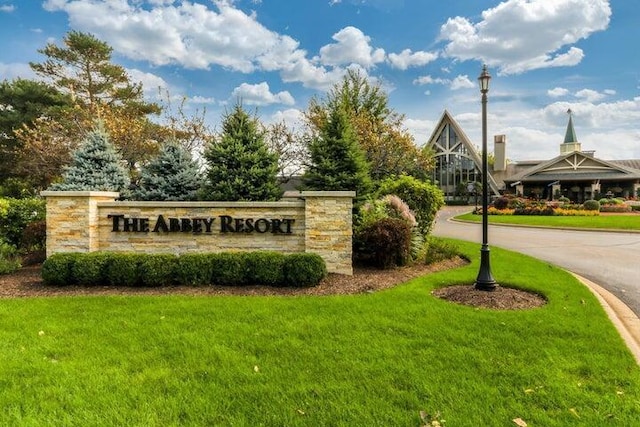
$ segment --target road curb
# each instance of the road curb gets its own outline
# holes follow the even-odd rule
[[[623,339],[640,366],[640,320],[630,308],[614,295],[599,285],[575,273],[569,272],[579,280],[595,295]]]

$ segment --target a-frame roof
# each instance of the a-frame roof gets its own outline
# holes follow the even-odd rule
[[[440,135],[444,130],[447,123],[451,126],[463,145],[466,149],[478,170],[482,171],[482,161],[481,156],[471,142],[465,133],[449,112],[445,109],[437,125],[431,135],[426,145],[429,148],[434,148]],[[488,173],[488,183],[495,195],[499,195],[499,188],[494,178]],[[438,150],[433,149],[437,156]]]
[[[613,180],[640,179],[640,171],[626,166],[595,158],[591,153],[576,152],[564,154],[526,170],[505,179],[505,182],[541,182],[569,180],[570,181],[609,179]]]

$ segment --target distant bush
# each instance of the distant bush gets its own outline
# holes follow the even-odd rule
[[[425,264],[430,264],[454,258],[460,254],[458,247],[454,244],[443,239],[430,236],[427,241],[426,244],[427,249],[425,259]]]
[[[171,285],[175,283],[176,269],[178,262],[177,256],[170,254],[146,254],[145,256],[141,257],[138,265],[138,269],[140,280],[140,285],[148,287],[155,287],[165,285]]]
[[[35,221],[41,221],[45,219],[45,201],[40,198],[15,199],[11,198],[0,198],[0,239],[3,239],[15,247],[20,248],[24,230],[31,223]]]
[[[356,243],[358,250],[357,257],[360,262],[384,269],[405,265],[410,260],[412,235],[411,228],[407,222],[399,219],[391,218],[383,218],[360,230],[355,237]]]
[[[324,261],[319,255],[311,253],[295,253],[287,256],[286,262],[283,266],[283,285],[291,287],[305,287],[316,286],[327,274],[326,265]]]
[[[106,280],[109,285],[114,286],[132,287],[140,285],[139,265],[142,259],[146,256],[145,254],[127,253],[116,253],[111,259],[110,265],[106,272]]]
[[[599,201],[595,200],[588,200],[583,203],[583,209],[589,211],[599,211],[600,209],[600,205]]]
[[[498,198],[494,200],[493,205],[496,209],[501,210],[508,208],[509,204],[509,199],[506,197],[498,197]]]
[[[79,253],[56,253],[47,258],[47,260],[42,264],[41,274],[44,284],[51,286],[62,286],[75,284],[75,279],[73,276],[73,265],[78,258],[84,255]]]
[[[181,255],[178,260],[178,265],[176,273],[176,279],[179,285],[194,286],[204,286],[212,284],[212,258],[211,254],[203,253],[190,253]]]
[[[570,199],[564,196],[557,198],[558,203],[559,202],[566,203],[570,203],[571,201]]]
[[[108,267],[110,269],[111,253],[103,252],[91,252],[76,257],[71,267],[71,274],[75,283],[81,286],[94,286],[106,284],[106,274]]]
[[[21,264],[15,247],[8,243],[0,240],[0,274],[8,274],[14,272],[20,268]]]
[[[378,196],[382,196],[390,194],[396,195],[406,203],[414,214],[423,235],[428,235],[430,231],[438,211],[444,204],[444,196],[441,190],[435,185],[421,181],[413,177],[407,176],[388,178],[381,182],[378,192]]]
[[[248,284],[253,284],[273,286],[278,286],[284,284],[284,268],[286,257],[283,253],[266,251],[248,252],[244,257],[246,271],[246,275],[245,279]]]
[[[84,253],[62,253],[54,254],[45,261],[42,268],[43,281],[46,285],[59,286],[70,284],[89,286],[104,284],[115,286],[164,286],[176,283],[190,286],[229,285],[316,286],[326,275],[326,266],[324,261],[319,255],[306,253],[288,255],[267,251],[235,252],[174,255],[168,254],[145,254],[98,252]]]

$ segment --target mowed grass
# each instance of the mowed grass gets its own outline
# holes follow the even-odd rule
[[[631,215],[617,215],[585,216],[545,216],[511,215],[488,215],[489,223],[498,224],[508,224],[538,226],[555,227],[589,228],[598,229],[640,230],[640,214],[633,214]],[[467,213],[456,217],[456,219],[480,222],[483,216],[470,213]]]
[[[456,242],[472,262],[469,266],[425,276],[384,292],[351,296],[311,297],[206,297],[164,296],[62,297],[0,300],[0,425],[22,426],[91,425],[164,426],[178,425],[253,426],[421,426],[420,410],[451,426],[512,426],[518,417],[532,426],[637,426],[640,409],[640,369],[592,294],[570,275],[544,262],[492,247],[492,270],[499,283],[540,292],[549,299],[545,307],[523,311],[496,311],[456,305],[431,296],[432,289],[451,284],[472,284],[478,271],[479,245]]]

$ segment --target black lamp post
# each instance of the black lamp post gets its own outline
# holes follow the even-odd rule
[[[490,261],[490,251],[488,245],[488,183],[487,138],[487,95],[489,88],[489,82],[491,77],[485,64],[478,79],[482,96],[482,195],[482,236],[481,259],[480,269],[476,280],[474,284],[475,289],[486,291],[492,291],[496,289],[497,284],[491,274]]]

